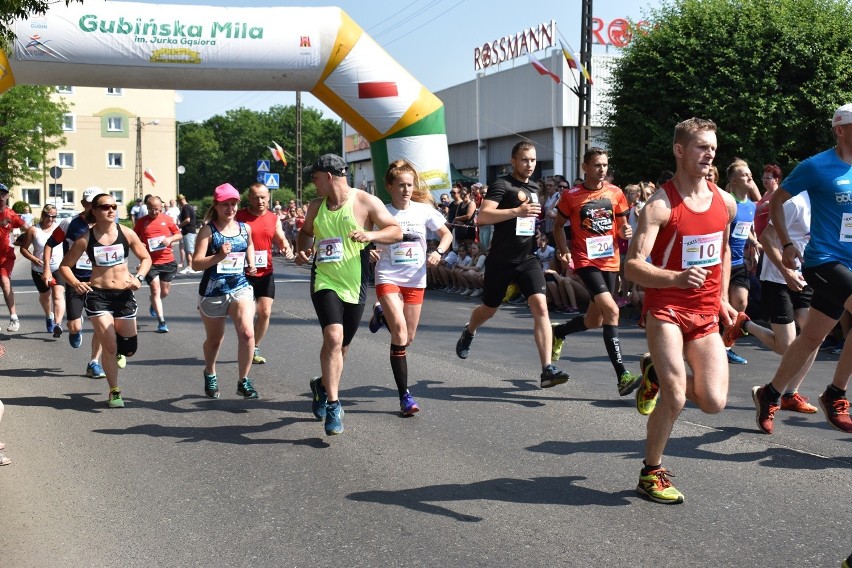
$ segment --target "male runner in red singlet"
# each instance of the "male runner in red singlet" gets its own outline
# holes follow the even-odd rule
[[[730,326],[737,314],[728,302],[728,286],[730,271],[729,226],[736,213],[736,204],[732,196],[705,179],[711,167],[717,149],[716,126],[711,120],[692,118],[678,124],[675,129],[673,148],[677,166],[675,175],[646,204],[640,216],[638,229],[627,253],[626,278],[646,288],[643,313],[650,353],[642,357],[642,384],[637,391],[636,399],[639,412],[649,416],[644,464],[637,491],[658,503],[682,503],[685,497],[669,482],[670,473],[661,465],[663,453],[674,423],[689,398],[705,413],[718,413],[725,407],[728,389],[728,363],[719,329],[719,320]]]

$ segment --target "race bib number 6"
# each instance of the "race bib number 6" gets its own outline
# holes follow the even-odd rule
[[[685,236],[683,240],[682,251],[682,268],[687,269],[693,266],[706,267],[713,266],[721,263],[722,241],[722,231],[714,234],[691,236]]]
[[[257,269],[266,268],[267,266],[267,259],[268,255],[266,250],[259,250],[255,252],[255,266]]]
[[[86,252],[84,251],[78,259],[75,266],[78,270],[91,271],[92,267],[91,261]]]
[[[317,263],[334,262],[341,262],[343,254],[343,239],[340,237],[334,237],[332,238],[323,239],[319,241],[316,252],[316,259]]]

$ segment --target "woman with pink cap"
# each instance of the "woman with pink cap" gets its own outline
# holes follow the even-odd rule
[[[254,326],[255,306],[253,290],[245,275],[256,274],[250,226],[234,220],[240,201],[240,194],[231,184],[226,183],[217,187],[214,193],[214,202],[205,216],[205,225],[199,230],[192,266],[203,273],[199,287],[199,300],[198,307],[205,327],[206,337],[203,347],[205,366],[203,373],[205,394],[211,398],[220,398],[216,370],[216,362],[225,333],[225,318],[230,317],[234,324],[238,338],[238,377],[237,394],[247,399],[255,399],[259,397],[248,376],[251,368],[254,345]]]

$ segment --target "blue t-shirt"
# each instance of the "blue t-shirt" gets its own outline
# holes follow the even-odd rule
[[[834,149],[829,149],[800,163],[782,183],[782,188],[793,196],[807,190],[810,197],[812,211],[811,238],[805,249],[803,267],[813,267],[832,262],[840,262],[852,271],[852,165],[846,163],[839,158]]]
[[[206,269],[203,274],[199,286],[199,295],[206,297],[214,297],[229,294],[250,286],[244,271],[245,263],[244,255],[248,248],[248,235],[244,223],[238,221],[239,233],[234,236],[225,236],[217,229],[214,223],[210,221],[211,235],[208,245],[207,256],[212,255],[219,251],[225,242],[231,243],[232,258],[228,258]],[[243,253],[241,259],[237,253]]]
[[[754,219],[756,208],[756,204],[752,201],[748,199],[742,203],[737,200],[737,208],[736,215],[730,226],[730,232],[729,241],[731,252],[731,266],[739,266],[744,264],[744,250],[750,234]]]

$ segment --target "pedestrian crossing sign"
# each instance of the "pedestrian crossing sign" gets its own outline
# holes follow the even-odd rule
[[[257,172],[270,172],[270,161],[268,160],[257,160]]]
[[[279,188],[279,174],[275,173],[267,173],[263,183],[270,189],[275,189]]]

